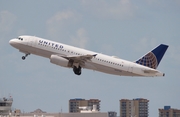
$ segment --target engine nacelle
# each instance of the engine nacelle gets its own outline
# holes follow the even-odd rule
[[[51,63],[61,66],[66,67],[71,67],[72,66],[71,62],[68,62],[70,61],[66,59],[57,55],[51,55],[50,60]]]

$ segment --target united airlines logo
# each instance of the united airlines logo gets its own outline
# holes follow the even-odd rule
[[[158,64],[156,57],[152,52],[149,52],[149,53],[137,61],[135,62],[141,65],[143,65],[151,68],[156,69]]]
[[[64,47],[61,45],[53,42],[49,42],[44,40],[39,40],[39,44],[41,44],[45,46],[50,46],[54,48],[57,48],[62,49]]]

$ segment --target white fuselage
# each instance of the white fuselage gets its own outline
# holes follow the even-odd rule
[[[154,69],[144,66],[140,65],[136,63],[121,59],[116,57],[110,56],[95,52],[75,47],[60,43],[52,41],[37,37],[33,36],[20,36],[24,39],[22,40],[18,39],[14,39],[10,40],[10,44],[14,47],[18,49],[22,52],[28,54],[33,54],[49,58],[52,56],[50,55],[70,56],[71,56],[92,55],[97,54],[96,56],[91,59],[84,62],[84,64],[81,64],[82,69],[83,68],[90,69],[106,73],[110,74],[126,76],[163,76],[164,74]],[[148,70],[151,71],[156,71],[154,72],[143,72]]]

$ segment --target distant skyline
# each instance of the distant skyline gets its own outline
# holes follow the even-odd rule
[[[171,1],[155,0],[146,0],[142,1],[124,0],[113,1],[103,0],[94,1],[86,0],[69,0],[37,1],[33,0],[29,1],[12,1],[0,0],[0,51],[1,55],[0,60],[0,97],[7,96],[11,94],[14,100],[13,107],[21,110],[25,112],[31,112],[39,108],[47,112],[61,112],[59,111],[68,112],[68,100],[74,98],[79,98],[88,99],[95,98],[101,100],[101,112],[115,111],[119,114],[119,99],[125,99],[144,98],[149,100],[149,117],[154,117],[158,116],[158,108],[162,108],[166,105],[170,105],[171,107],[180,109],[180,103],[178,102],[180,95],[179,75],[180,69],[180,20],[180,0]],[[51,64],[49,59],[33,55],[28,56],[24,62],[21,58],[24,54],[15,49],[9,45],[9,40],[20,35],[32,35],[67,44],[114,56],[132,61],[135,61],[161,43],[169,45],[168,49],[158,68],[157,69],[165,73],[165,77],[150,78],[140,77],[128,77],[111,75],[84,69],[81,76],[76,76],[71,69],[67,69]]]

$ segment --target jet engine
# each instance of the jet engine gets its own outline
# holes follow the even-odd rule
[[[71,62],[68,60],[64,58],[57,55],[51,55],[50,60],[51,63],[64,67],[71,67],[72,66],[72,62]]]

